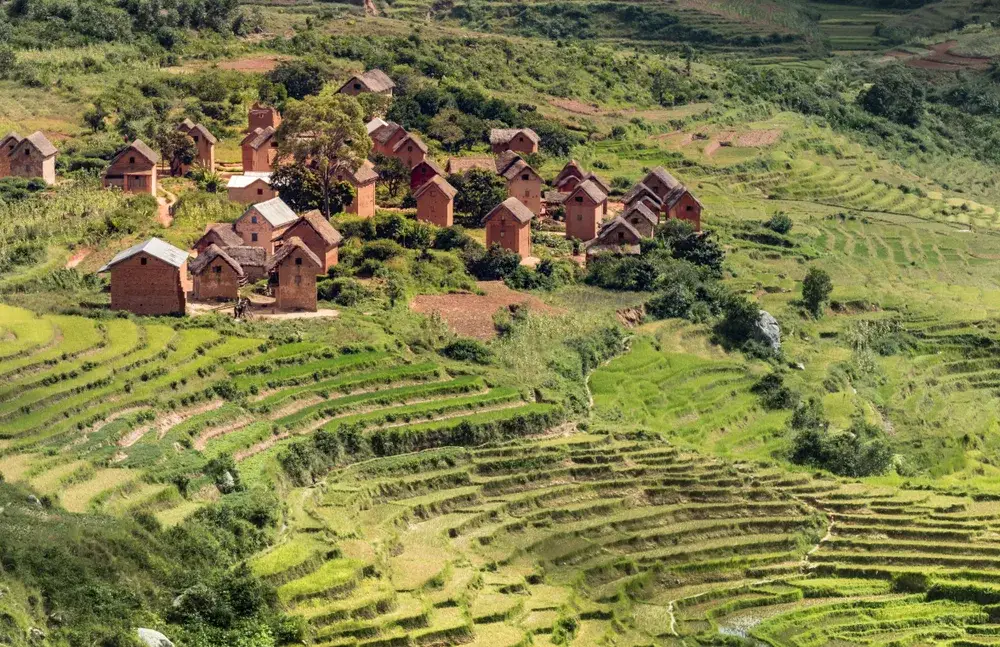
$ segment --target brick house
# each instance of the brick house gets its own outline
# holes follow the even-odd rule
[[[637,182],[623,197],[622,201],[627,209],[639,203],[644,204],[648,209],[654,213],[659,213],[662,207],[662,200],[646,185],[642,182]]]
[[[315,312],[317,308],[317,274],[321,272],[322,262],[298,237],[291,237],[285,241],[267,263],[265,268],[270,274],[276,301],[275,305],[282,310],[298,310]]]
[[[401,140],[407,136],[407,131],[398,124],[393,122],[388,122],[374,129],[370,134],[373,144],[372,153],[387,156],[394,156],[394,148]]]
[[[508,150],[524,154],[538,152],[540,140],[539,136],[532,129],[526,128],[518,129],[491,129],[489,136],[492,152],[496,155]]]
[[[117,187],[128,193],[146,193],[155,196],[157,189],[157,165],[160,156],[140,140],[136,140],[116,155],[111,162],[103,177],[103,186],[107,188],[112,186]]]
[[[586,254],[588,262],[594,258],[603,254],[628,254],[632,255],[640,253],[641,233],[622,217],[618,217],[604,225],[600,230],[597,237],[588,244]]]
[[[372,69],[351,78],[338,89],[338,93],[347,94],[353,96],[368,92],[385,95],[391,97],[395,85],[391,78],[382,71],[378,69]]]
[[[644,178],[643,182],[661,201],[660,213],[669,218],[678,218],[692,223],[697,231],[700,231],[700,217],[703,206],[685,186],[662,167],[656,167]]]
[[[248,127],[247,132],[251,133],[258,129],[264,130],[269,127],[276,130],[282,121],[281,117],[276,108],[258,103],[254,103],[248,113]]]
[[[652,237],[656,226],[658,223],[658,218],[657,214],[650,210],[643,202],[639,201],[631,207],[627,208],[620,217],[625,220],[643,237]]]
[[[273,254],[275,250],[274,243],[288,227],[298,219],[295,213],[279,198],[274,198],[270,200],[252,205],[233,223],[233,229],[241,238],[244,245],[263,248],[268,255]]]
[[[366,129],[369,136],[371,136],[375,131],[381,127],[388,125],[388,122],[379,117],[373,117],[366,125]]]
[[[534,214],[516,198],[510,197],[496,207],[482,219],[482,223],[486,229],[486,243],[487,249],[496,243],[506,249],[516,252],[523,258],[529,257],[531,253],[531,237],[530,224]]]
[[[10,169],[9,156],[17,145],[24,138],[15,132],[11,132],[0,139],[0,177],[6,177],[10,175]]]
[[[585,174],[583,179],[592,181],[595,184],[606,194],[610,195],[611,191],[610,185],[602,178],[593,172],[589,172]]]
[[[428,149],[426,145],[415,134],[407,133],[406,136],[399,140],[393,148],[392,155],[402,161],[409,169],[413,169],[416,165],[425,160]]]
[[[506,151],[496,158],[496,170],[505,180],[507,184],[508,196],[516,198],[537,216],[542,213],[542,178],[535,170],[516,153],[510,151]]]
[[[230,201],[248,204],[269,200],[278,196],[278,191],[271,187],[271,172],[249,172],[241,175],[231,176],[227,184],[227,194]]]
[[[281,236],[282,241],[298,238],[308,247],[321,262],[320,273],[325,274],[332,267],[338,263],[338,250],[343,240],[341,235],[323,215],[319,210],[313,210],[304,214],[290,227]]]
[[[584,180],[586,173],[576,160],[571,159],[563,168],[553,181],[552,185],[556,190],[567,193],[575,189],[578,184]]]
[[[210,246],[215,245],[221,248],[226,248],[243,245],[243,239],[233,228],[233,223],[211,223],[206,226],[205,231],[201,237],[195,242],[192,248],[199,254],[204,253]]]
[[[123,310],[142,315],[184,314],[186,306],[184,283],[188,253],[157,238],[152,238],[119,253],[97,272],[111,272],[111,309]]]
[[[239,288],[247,284],[246,277],[240,264],[218,246],[213,243],[188,264],[188,269],[193,282],[192,299],[204,301],[213,300],[236,300],[239,296]]]
[[[270,126],[264,129],[256,129],[247,135],[241,142],[241,152],[243,172],[270,172],[277,153],[277,143],[274,136],[276,130]]]
[[[449,227],[453,225],[454,198],[458,190],[446,181],[442,175],[435,175],[413,193],[417,203],[417,221],[426,222],[441,227]]]
[[[41,131],[36,132],[21,140],[15,145],[8,155],[7,162],[10,176],[28,178],[41,178],[47,185],[54,185],[56,180],[55,158],[58,151],[45,136]]]
[[[474,169],[479,169],[493,171],[495,168],[495,159],[490,156],[470,156],[466,157],[453,157],[448,159],[445,166],[446,174],[462,174]]]
[[[266,250],[260,247],[240,245],[223,248],[226,253],[242,267],[247,283],[254,283],[268,277],[265,268],[267,260],[267,254]]]
[[[203,167],[211,171],[215,170],[215,147],[217,139],[204,125],[192,123],[190,119],[186,119],[178,126],[177,131],[187,134],[195,142],[196,154],[192,164]],[[191,169],[192,165],[182,165],[181,174],[187,174]]]
[[[445,172],[441,167],[430,158],[426,158],[411,169],[411,178],[410,185],[411,191],[415,191],[421,187],[428,181],[436,176],[444,176]]]
[[[586,241],[596,238],[600,223],[607,212],[608,197],[596,184],[588,179],[581,183],[569,194],[564,202],[566,230],[566,237]]]
[[[337,172],[337,179],[350,183],[355,190],[355,196],[352,202],[345,208],[345,212],[353,214],[363,218],[370,218],[374,216],[376,207],[375,192],[375,186],[379,176],[370,160],[364,160],[358,168],[352,172],[349,168],[343,167]]]

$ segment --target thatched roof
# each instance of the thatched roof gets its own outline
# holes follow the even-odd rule
[[[493,170],[495,165],[494,159],[491,157],[479,156],[471,157],[453,157],[448,159],[445,167],[448,173],[457,174],[464,173],[472,169]]]
[[[504,212],[508,213],[517,220],[522,223],[526,223],[531,221],[534,215],[521,201],[514,197],[509,197],[488,213],[482,220],[484,224],[490,220],[496,215]]]
[[[658,224],[658,216],[653,212],[642,202],[637,202],[623,212],[623,217],[627,218],[633,215],[638,215],[646,219],[654,226]]]
[[[342,236],[324,216],[319,210],[312,210],[301,215],[299,221],[287,231],[291,232],[301,224],[311,227],[314,231],[327,245],[331,247],[339,245],[343,240]]]
[[[202,241],[207,239],[211,240],[210,236],[218,240],[223,247],[242,245],[243,241],[240,235],[235,232],[231,223],[211,223],[206,226],[205,232],[195,245],[199,245]]]
[[[269,272],[273,271],[287,259],[291,255],[296,252],[301,252],[305,258],[317,268],[322,268],[323,264],[319,259],[303,242],[300,238],[293,236],[283,242],[273,256],[269,259],[265,265],[265,269]]]
[[[379,93],[388,91],[395,88],[395,84],[388,75],[381,70],[377,69],[373,69],[367,71],[362,74],[352,77],[345,83],[341,87],[338,91],[342,91],[349,85],[355,82],[359,83],[366,89],[371,92]]]
[[[578,185],[569,195],[570,198],[574,197],[581,193],[589,198],[593,203],[600,204],[607,200],[607,196],[595,183],[590,180],[585,180]]]
[[[56,155],[58,151],[54,146],[41,131],[36,131],[20,142],[17,147],[24,146],[26,141],[28,143],[41,153],[43,158],[47,158]]]
[[[238,276],[244,276],[244,271],[242,266],[225,251],[217,245],[211,244],[207,249],[188,264],[188,269],[192,275],[198,275],[208,268],[213,261],[220,259],[232,267]]]
[[[539,136],[531,128],[511,128],[509,129],[492,129],[489,136],[491,144],[505,144],[510,142],[517,135],[522,134],[528,138],[536,144],[540,142]]]
[[[414,199],[418,199],[433,186],[439,188],[444,194],[450,198],[454,198],[457,193],[457,189],[452,185],[441,175],[435,175],[419,187],[413,194]]]
[[[257,127],[245,137],[241,142],[241,146],[248,145],[255,150],[256,150],[271,140],[276,130],[271,125],[263,129]]]
[[[160,158],[158,154],[142,141],[137,139],[128,146],[119,152],[111,161],[111,166],[116,163],[130,151],[137,153],[148,161],[152,166],[159,162]]]

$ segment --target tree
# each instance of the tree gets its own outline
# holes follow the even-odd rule
[[[475,225],[495,207],[507,198],[507,188],[501,177],[492,171],[484,169],[471,169],[465,173],[449,175],[448,182],[458,190],[454,202],[455,211],[468,215],[475,221]]]
[[[337,203],[339,179],[343,173],[356,171],[370,152],[371,144],[363,119],[363,111],[355,98],[346,95],[329,93],[317,96],[310,96],[301,101],[290,100],[286,108],[283,120],[277,131],[278,151],[277,161],[307,168],[314,174],[322,199],[321,210],[328,219]]]
[[[871,114],[889,119],[895,122],[912,127],[919,125],[924,112],[925,88],[902,65],[894,65],[880,71],[871,86],[859,95],[858,101],[862,108]]]
[[[784,211],[777,211],[765,224],[765,226],[775,232],[781,234],[786,234],[791,231],[793,224],[792,220]]]
[[[328,77],[326,69],[314,62],[298,59],[281,62],[275,69],[268,73],[267,77],[272,83],[282,85],[287,92],[287,96],[294,99],[301,100],[310,95],[316,95],[321,91]]]
[[[271,186],[280,193],[283,201],[295,211],[299,212],[317,209],[322,210],[324,205],[324,194],[320,181],[315,172],[306,166],[295,164],[286,164],[276,167],[271,177]],[[336,182],[330,195],[330,205],[331,213],[338,213],[353,201],[355,191],[348,182]]]
[[[685,44],[684,49],[684,55],[686,76],[691,77],[692,73],[692,64],[696,56],[696,50],[689,44]]]
[[[833,287],[829,274],[819,268],[811,267],[807,272],[802,284],[802,298],[807,308],[814,317],[820,318]]]
[[[410,170],[403,161],[398,158],[387,156],[380,154],[376,154],[374,158],[374,167],[379,176],[378,183],[384,185],[390,196],[395,197],[404,183],[409,182],[411,176]]]
[[[190,166],[196,158],[197,148],[192,138],[185,133],[166,127],[158,132],[156,142],[163,159],[168,160],[171,175],[175,176],[180,175],[184,166]]]

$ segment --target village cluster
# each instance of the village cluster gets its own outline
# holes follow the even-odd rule
[[[282,117],[276,108],[255,103],[249,111],[247,133],[241,142],[242,173],[228,178],[228,199],[249,206],[234,223],[211,223],[189,253],[155,237],[120,252],[98,271],[111,273],[111,308],[146,315],[185,314],[189,298],[197,302],[239,300],[240,287],[268,278],[276,311],[317,311],[317,279],[337,263],[342,236],[318,210],[298,215],[284,202],[270,183],[278,152],[276,134]],[[477,168],[493,170],[505,181],[508,197],[483,217],[487,247],[498,245],[531,260],[531,222],[561,211],[565,219],[565,236],[583,243],[588,258],[605,253],[638,254],[641,238],[650,237],[662,217],[688,221],[699,231],[702,205],[688,188],[661,167],[653,169],[624,195],[619,209],[609,208],[609,185],[571,159],[550,184],[552,190],[544,191],[545,181],[526,159],[539,150],[540,137],[530,128],[493,129],[490,133],[491,156],[450,158],[443,167],[429,157],[427,145],[400,125],[377,117],[367,124],[373,154],[397,158],[409,169],[417,220],[441,227],[452,227],[457,190],[445,177]],[[42,179],[54,185],[56,149],[41,131],[25,137],[12,132],[0,140],[0,175]],[[103,176],[103,185],[129,193],[157,194],[157,170],[161,157],[142,140],[133,141],[113,158]],[[366,219],[376,213],[376,181],[380,178],[371,160],[364,160],[355,171],[344,166],[338,178],[354,187],[355,197],[344,211]],[[194,141],[196,157],[180,169],[183,174],[196,165],[214,171],[216,138],[205,126],[186,119],[176,127]],[[382,70],[372,70],[351,78],[338,91],[353,95],[369,92],[391,95],[395,84]]]

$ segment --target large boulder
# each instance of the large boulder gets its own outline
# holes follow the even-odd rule
[[[174,647],[174,644],[163,634],[155,630],[144,628],[139,628],[137,631],[139,639],[148,647]]]
[[[780,352],[781,348],[781,332],[780,327],[777,321],[771,314],[766,311],[761,310],[757,321],[755,324],[755,337],[760,341],[768,345],[775,353]]]

